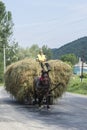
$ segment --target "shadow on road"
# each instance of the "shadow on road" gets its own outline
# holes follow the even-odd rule
[[[45,125],[49,126],[50,128],[55,127],[57,130],[59,126],[61,128],[63,129],[61,130],[65,129],[63,130],[69,130],[67,129],[74,130],[87,130],[87,109],[83,108],[85,107],[81,105],[86,103],[85,102],[87,103],[87,98],[84,98],[84,99],[80,97],[70,97],[70,98],[66,96],[66,97],[60,100],[59,103],[52,106],[51,105],[51,110],[47,111],[49,110],[43,110],[45,109],[39,110],[37,106],[24,105],[19,103],[19,102],[13,99],[9,96],[10,95],[3,91],[2,89],[2,95],[5,95],[1,98],[0,99],[0,105],[7,105],[7,107],[10,106],[16,111],[23,114],[24,116],[27,120],[27,121],[32,119],[36,120],[41,121],[42,124]],[[79,100],[80,98],[80,102]]]

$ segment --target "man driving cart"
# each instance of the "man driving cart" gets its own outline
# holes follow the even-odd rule
[[[43,54],[43,50],[41,49],[40,48],[39,54],[37,56],[36,60],[40,63],[42,70],[42,71],[46,71],[47,69],[48,72],[51,71],[50,65],[46,62],[47,60],[46,56]],[[46,67],[46,68],[45,69],[45,67]]]

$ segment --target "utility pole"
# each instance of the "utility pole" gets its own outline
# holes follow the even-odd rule
[[[6,70],[6,58],[5,49],[5,45],[3,45],[3,49],[4,59],[4,74]]]
[[[82,61],[81,70],[81,81],[82,83],[83,75],[83,66],[84,62],[82,57]]]
[[[81,62],[82,60],[81,69],[81,83],[83,78],[83,73],[84,61],[84,51],[83,49],[82,55]]]

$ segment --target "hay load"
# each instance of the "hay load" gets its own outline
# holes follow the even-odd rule
[[[39,64],[39,63],[32,59],[26,59],[22,60],[12,64],[9,66],[8,67],[5,74],[5,86],[6,90],[12,94],[18,101],[24,101],[27,96],[31,95],[32,98],[33,94],[33,81],[34,77],[39,76],[40,76],[41,72],[41,68]],[[67,87],[68,82],[70,78],[71,72],[71,67],[68,65],[58,60],[53,60],[49,61],[49,63],[51,67],[52,70],[51,71],[49,74],[49,75],[51,79],[51,88],[55,87],[59,82],[63,84],[62,85],[57,87],[54,91],[53,94],[55,98],[57,98],[61,96],[66,89]]]

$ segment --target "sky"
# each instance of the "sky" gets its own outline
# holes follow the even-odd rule
[[[50,48],[58,48],[68,43],[78,39],[79,38],[86,36],[87,36],[87,0],[2,0],[6,7],[7,12],[8,11],[11,11],[12,15],[12,19],[14,24],[14,31],[13,29],[14,38],[18,43],[21,47],[30,47],[34,44],[38,44],[41,48],[43,45],[47,45]]]

